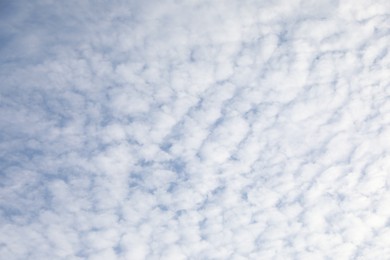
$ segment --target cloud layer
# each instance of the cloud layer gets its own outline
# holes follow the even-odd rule
[[[390,5],[385,1],[235,1],[62,1],[11,1],[1,4],[0,44],[0,259],[384,259],[390,257],[390,198],[389,185],[390,163],[390,70],[389,41]]]

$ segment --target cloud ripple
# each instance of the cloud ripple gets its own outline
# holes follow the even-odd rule
[[[192,1],[71,1],[15,1],[1,4],[0,47],[0,254],[0,259],[369,259],[390,257],[389,202],[390,145],[389,16],[390,5],[385,1]]]

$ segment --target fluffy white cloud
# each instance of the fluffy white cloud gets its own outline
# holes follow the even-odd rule
[[[339,259],[390,258],[389,202],[390,144],[388,21],[390,6],[386,1],[238,1],[234,0],[220,1],[70,1],[14,1],[2,4],[0,30],[0,196],[0,259]]]

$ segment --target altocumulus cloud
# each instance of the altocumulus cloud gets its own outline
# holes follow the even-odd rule
[[[388,1],[288,0],[146,1],[83,1],[18,0],[0,2],[0,259],[342,259],[390,259],[390,68],[389,43],[390,5]]]

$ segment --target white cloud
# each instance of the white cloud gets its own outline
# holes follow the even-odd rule
[[[28,3],[17,1],[4,4],[0,11],[4,19],[0,26],[0,82],[0,259],[291,259],[365,259],[390,257],[389,206],[389,106],[388,3],[384,1],[241,1],[140,1],[56,2],[39,0]]]

